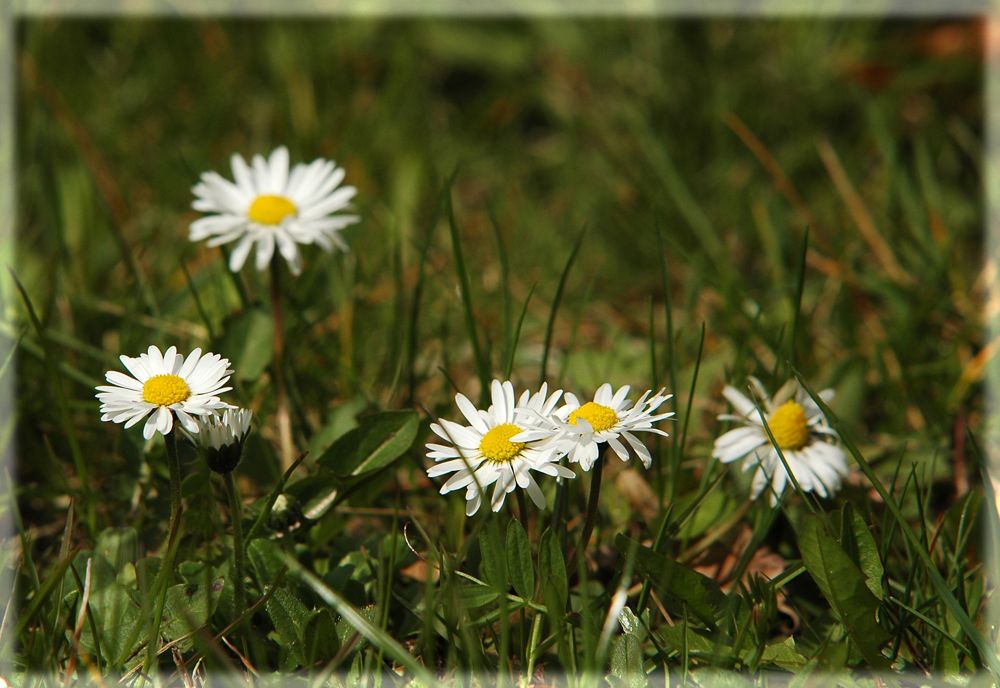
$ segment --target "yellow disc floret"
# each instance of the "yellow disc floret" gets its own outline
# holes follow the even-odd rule
[[[611,408],[592,402],[588,402],[571,413],[568,420],[574,425],[578,425],[577,419],[582,418],[588,422],[595,432],[600,432],[613,427],[618,421],[617,413]]]
[[[520,454],[526,443],[511,442],[510,438],[522,432],[522,428],[508,423],[496,426],[489,430],[480,442],[479,449],[480,453],[488,460],[495,463],[509,463]]]
[[[263,195],[256,198],[251,205],[248,211],[249,218],[257,223],[265,225],[279,225],[288,215],[294,215],[297,211],[295,204],[285,197],[270,195]]]
[[[144,383],[142,393],[143,401],[160,406],[169,406],[187,400],[191,395],[191,391],[184,379],[176,375],[168,374],[162,374],[151,377]]]
[[[809,439],[810,432],[806,415],[802,406],[793,400],[789,400],[774,411],[768,419],[768,424],[778,446],[781,450],[798,450],[805,446]]]

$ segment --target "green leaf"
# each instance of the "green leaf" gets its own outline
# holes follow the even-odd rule
[[[841,544],[850,557],[866,576],[866,584],[876,598],[881,600],[883,595],[882,582],[884,571],[876,543],[863,518],[854,509],[850,503],[845,503],[842,514],[841,539]]]
[[[892,637],[877,621],[876,612],[880,603],[867,586],[865,576],[835,539],[826,532],[821,521],[816,516],[807,516],[798,542],[803,563],[849,634],[859,651],[873,669],[889,669],[890,662],[879,652],[879,648]]]
[[[946,676],[953,676],[959,674],[961,670],[957,649],[954,644],[946,638],[942,637],[939,641],[935,651],[934,666],[934,672]]]
[[[802,670],[809,661],[796,650],[794,638],[789,636],[784,641],[772,643],[766,646],[761,657],[762,664],[771,664],[780,668],[792,671]],[[748,648],[743,654],[745,658],[754,652],[753,648]]]
[[[278,588],[266,603],[266,608],[275,630],[270,636],[278,645],[290,653],[300,665],[304,662],[303,649],[304,628],[310,619],[310,613],[304,605],[288,591],[282,588]]]
[[[357,632],[363,630],[357,627],[363,624],[353,625],[348,618],[342,617],[337,623],[335,629],[340,645],[342,646],[349,642],[353,635]],[[376,624],[378,619],[377,606],[371,605],[353,611],[369,624]],[[360,642],[355,646],[355,651],[361,649],[367,641],[363,634]]]
[[[482,578],[489,582],[497,591],[506,592],[508,584],[505,553],[499,532],[499,517],[493,516],[488,519],[488,524],[480,531],[479,543],[481,555],[481,566]]]
[[[614,640],[611,656],[611,676],[608,677],[613,686],[620,686],[624,688],[647,688],[647,679],[643,666],[642,646],[637,637],[631,633],[625,633]],[[613,676],[616,680],[611,680]]]
[[[540,579],[543,583],[542,590],[545,603],[550,612],[556,613],[560,618],[565,612],[569,587],[564,557],[557,538],[553,532],[547,528],[542,535],[539,544],[539,573]]]
[[[474,608],[483,606],[492,602],[498,598],[499,594],[496,590],[491,587],[473,584],[471,585],[461,586],[460,590],[464,607],[469,608]]]
[[[268,586],[276,579],[284,561],[284,555],[279,546],[270,540],[256,539],[247,547],[246,554],[258,583],[264,587]]]
[[[236,379],[240,381],[255,381],[260,377],[271,363],[273,356],[273,322],[271,314],[260,308],[251,308],[227,317],[223,323],[224,333],[216,351],[224,351],[232,363]]]
[[[513,585],[519,596],[529,600],[533,598],[535,583],[535,573],[532,561],[529,541],[526,532],[518,520],[511,520],[508,526],[506,535],[507,565],[508,574]]]
[[[390,411],[370,415],[362,419],[357,427],[349,431],[331,445],[327,451],[317,459],[317,463],[329,468],[337,475],[344,477],[361,475],[379,470],[387,466],[409,449],[415,439],[419,424],[419,417],[415,411]]]
[[[688,609],[712,630],[716,629],[715,616],[726,607],[727,599],[717,582],[697,572],[692,569],[650,549],[642,546],[620,533],[615,540],[616,547],[625,557],[634,550],[636,568],[643,575],[662,593],[687,604]]]
[[[218,604],[224,584],[223,578],[217,578],[206,584],[180,584],[171,587],[167,592],[164,608],[164,620],[160,628],[162,634],[170,641],[186,636],[207,625]],[[185,651],[193,647],[194,641],[193,637],[179,643],[180,650]]]
[[[333,617],[328,609],[319,609],[308,621],[303,632],[304,644],[303,653],[305,666],[311,666],[317,662],[328,660],[336,655],[340,648],[340,643]]]

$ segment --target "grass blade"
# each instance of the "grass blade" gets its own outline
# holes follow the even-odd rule
[[[530,288],[520,314],[511,340],[507,362],[504,375],[504,380],[509,380],[512,373],[516,349],[523,321],[527,311],[530,300],[537,285],[537,280]]]
[[[544,382],[547,377],[547,367],[552,335],[555,319],[561,300],[569,272],[573,264],[586,232],[586,226],[580,232],[574,245],[563,271],[554,297],[546,332],[540,371],[540,378],[539,383]]]
[[[436,686],[438,681],[413,656],[388,634],[373,625],[351,605],[293,558],[285,557],[291,573],[295,575],[376,647],[395,659],[421,683],[427,686]]]
[[[80,481],[88,532],[91,537],[95,536],[97,530],[96,513],[90,486],[88,473],[62,381],[56,365],[56,360],[51,351],[45,330],[38,317],[31,301],[13,269],[8,264],[8,269],[21,296],[32,324],[41,344],[46,364],[47,377],[50,387],[55,391],[63,428],[66,434],[77,475]]]
[[[924,565],[928,575],[941,600],[953,615],[966,635],[974,645],[996,679],[1000,679],[1000,659],[981,634],[941,575],[927,550],[921,544],[920,539],[909,525],[896,502],[892,499],[871,467],[851,439],[843,425],[828,406],[812,388],[798,370],[792,367],[792,371],[801,384],[826,417],[833,429],[837,431],[846,449],[855,459],[894,517],[901,530]]]
[[[490,367],[480,346],[473,310],[470,284],[463,257],[459,233],[455,219],[451,195],[451,185],[454,179],[454,173],[448,182],[444,200],[452,242],[456,271],[459,281],[469,339],[472,346],[474,359],[481,386],[480,395],[482,405],[485,405],[488,398],[490,386]]]

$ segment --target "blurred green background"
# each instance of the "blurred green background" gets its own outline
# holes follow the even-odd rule
[[[586,231],[555,321],[548,378],[587,396],[604,381],[642,388],[670,384],[667,362],[672,351],[680,409],[686,404],[703,322],[706,332],[686,458],[703,464],[715,435],[721,385],[756,373],[774,390],[784,378],[805,227],[811,228],[794,361],[816,385],[838,387],[837,410],[863,438],[873,460],[910,440],[911,457],[941,455],[938,474],[948,484],[958,421],[977,426],[980,397],[973,357],[984,343],[978,309],[990,276],[982,271],[982,27],[976,22],[873,20],[504,19],[484,21],[332,18],[303,20],[51,20],[22,20],[18,26],[18,274],[43,318],[61,367],[95,488],[103,485],[110,523],[134,511],[135,448],[120,428],[100,423],[92,388],[123,354],[136,356],[151,344],[213,350],[232,359],[237,369],[236,399],[266,419],[273,405],[265,328],[267,278],[247,267],[234,282],[219,251],[187,241],[192,186],[207,169],[231,178],[229,159],[289,146],[293,164],[327,156],[346,168],[363,221],[345,232],[352,252],[330,256],[306,246],[304,274],[290,284],[288,330],[297,439],[303,447],[343,431],[364,408],[420,406],[453,415],[446,372],[473,399],[480,390],[465,326],[448,228],[435,209],[449,174],[479,333],[498,376],[502,374],[512,324],[534,283],[514,367],[518,388],[537,385],[547,323],[562,272],[581,229]],[[45,509],[73,478],[66,445],[33,332],[23,342],[18,371],[20,470],[29,519],[56,518]],[[665,294],[657,227],[665,249],[675,342],[666,341]],[[6,337],[16,338],[26,323],[21,303],[7,299]],[[656,345],[657,373],[653,380],[649,341]],[[261,483],[274,476],[274,464],[258,473]]]

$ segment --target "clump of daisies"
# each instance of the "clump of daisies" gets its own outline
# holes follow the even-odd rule
[[[804,492],[814,491],[823,498],[833,495],[842,485],[849,472],[845,452],[838,444],[839,438],[815,402],[795,380],[789,380],[771,399],[758,379],[750,376],[749,383],[761,407],[732,386],[726,386],[723,393],[737,413],[720,415],[718,420],[733,421],[741,424],[715,440],[712,456],[727,464],[745,457],[742,470],[756,469],[752,482],[750,499],[757,499],[769,485],[771,506],[776,505],[789,479],[788,472],[781,460],[783,456],[796,481]],[[828,389],[820,392],[819,397],[826,403],[832,401],[836,391]],[[773,444],[764,426],[765,421],[774,439]]]
[[[627,398],[630,388],[626,385],[613,394],[609,383],[599,388],[593,400],[582,403],[571,392],[565,395],[565,404],[556,409],[563,392],[559,390],[547,396],[547,383],[535,395],[526,390],[516,402],[512,383],[494,380],[491,387],[492,405],[485,411],[479,410],[462,394],[456,394],[456,404],[471,426],[462,426],[446,419],[431,425],[432,430],[451,445],[427,444],[428,456],[438,462],[427,470],[430,477],[455,473],[441,488],[441,494],[466,488],[467,515],[475,515],[481,504],[485,488],[496,483],[491,500],[492,511],[499,511],[507,494],[519,487],[525,490],[538,508],[546,508],[545,499],[531,472],[537,472],[560,478],[574,478],[573,471],[557,462],[563,457],[589,471],[599,458],[599,445],[607,443],[624,462],[631,458],[626,443],[648,468],[651,463],[651,453],[633,433],[638,431],[651,432],[667,436],[666,432],[652,427],[653,423],[671,417],[673,413],[653,414],[669,396],[662,391],[650,397],[649,390],[635,404]],[[599,486],[600,474],[595,477]]]
[[[197,198],[191,205],[196,210],[210,214],[191,223],[189,237],[191,241],[207,240],[210,247],[238,241],[230,257],[229,266],[234,273],[242,268],[252,248],[256,245],[255,267],[261,272],[269,266],[276,247],[287,262],[292,273],[298,275],[302,269],[298,244],[315,244],[331,253],[335,247],[347,251],[347,246],[339,234],[342,229],[360,220],[358,215],[337,213],[348,208],[357,190],[352,186],[339,186],[347,173],[333,162],[320,158],[307,165],[300,163],[290,170],[288,148],[281,146],[274,150],[268,160],[259,154],[254,156],[250,165],[237,153],[230,158],[235,184],[213,171],[202,173],[200,182],[191,189]]]

